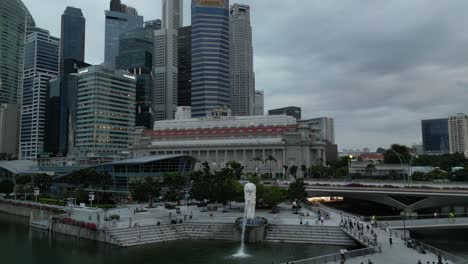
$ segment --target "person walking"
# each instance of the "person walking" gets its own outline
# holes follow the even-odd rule
[[[391,234],[390,234],[389,239],[389,243],[391,247],[393,243],[393,240]]]

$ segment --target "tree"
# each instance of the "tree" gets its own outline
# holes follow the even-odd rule
[[[30,175],[21,175],[17,177],[16,178],[16,184],[28,184],[32,182],[32,179]]]
[[[0,193],[7,194],[9,194],[13,192],[14,190],[14,186],[15,186],[13,182],[9,180],[4,180],[0,182]]]
[[[269,161],[270,169],[270,177],[273,178],[272,169],[272,163],[275,162],[276,164],[277,160],[271,155],[268,155],[268,156],[265,161]]]
[[[375,172],[376,168],[374,164],[368,164],[366,167],[366,171],[371,177],[373,173],[374,170]]]
[[[33,178],[34,186],[40,189],[40,193],[45,193],[49,191],[50,187],[52,184],[52,178],[50,175],[44,174],[36,174]]]
[[[177,172],[172,172],[170,173],[166,173],[164,176],[164,185],[168,187],[169,189],[169,193],[167,194],[170,199],[170,200],[177,201],[179,205],[180,204],[180,200],[182,197],[180,195],[181,190],[184,188],[187,182],[187,178],[181,174]]]
[[[393,144],[390,150],[386,150],[384,154],[384,162],[388,164],[401,164],[401,163],[405,164],[410,161],[411,157],[411,151],[408,147],[403,145]],[[401,162],[400,160],[401,157]]]
[[[301,165],[301,170],[303,174],[303,177],[306,178],[307,178],[308,175],[307,174],[308,170],[306,165]]]
[[[261,198],[265,204],[272,208],[278,205],[278,204],[286,199],[286,190],[277,186],[268,186],[270,187],[265,187],[265,188],[262,194]]]
[[[301,177],[300,179],[296,179],[294,182],[290,183],[288,190],[288,194],[290,199],[293,200],[303,201],[307,196],[307,194],[305,190],[305,186],[306,186],[303,179]]]
[[[230,167],[234,172],[234,175],[237,180],[240,180],[242,178],[243,174],[244,165],[243,167],[242,164],[241,164],[235,161],[231,161],[227,163],[226,162],[226,167]]]
[[[296,178],[297,170],[298,170],[297,166],[294,165],[290,167],[290,174],[295,178]]]
[[[160,185],[158,181],[150,177],[147,177],[143,182],[139,181],[131,184],[131,194],[133,199],[140,203],[142,203],[146,201],[149,201],[149,207],[153,207],[153,197],[157,196],[159,193],[160,189]]]

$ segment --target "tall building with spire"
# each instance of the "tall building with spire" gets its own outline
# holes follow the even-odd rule
[[[230,106],[230,64],[229,31],[229,0],[192,0],[192,103],[192,117],[205,117],[211,112],[214,107]]]
[[[249,116],[255,114],[255,79],[253,65],[252,28],[250,21],[250,7],[247,5],[236,4],[235,3],[230,9],[230,105],[233,115],[242,116]]]
[[[49,81],[57,76],[59,71],[59,49],[60,41],[58,38],[50,36],[49,31],[36,27],[28,28],[25,45],[24,73],[22,107],[21,105],[19,159],[34,159],[44,151],[46,119],[46,114],[47,96],[49,92]]]
[[[73,7],[67,7],[61,18],[61,31],[60,54],[60,75],[64,74],[64,61],[67,59],[74,59],[83,62],[85,58],[85,29],[86,21],[81,9]]]
[[[105,12],[105,47],[104,64],[106,68],[112,69],[116,69],[116,58],[119,54],[119,39],[121,34],[125,33],[138,28],[143,28],[143,17],[139,16],[135,8],[122,4],[118,1],[113,0],[110,4],[110,10]],[[120,8],[117,6],[120,5]]]
[[[155,31],[154,49],[153,58],[153,72],[154,76],[153,85],[153,121],[162,120],[174,119],[178,103],[178,30],[183,24],[183,0],[163,0],[162,5],[163,14],[162,25],[162,29]]]

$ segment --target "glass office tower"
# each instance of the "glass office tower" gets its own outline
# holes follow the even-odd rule
[[[229,106],[230,102],[230,58],[229,17],[229,0],[192,0],[192,105],[192,117],[205,117],[214,107]]]

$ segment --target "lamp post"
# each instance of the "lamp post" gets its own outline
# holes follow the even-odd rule
[[[418,158],[418,155],[413,155],[411,158],[409,163],[408,164],[408,183],[411,184],[412,182],[412,166],[414,159],[414,158]]]
[[[37,204],[38,200],[38,197],[40,193],[40,191],[38,187],[35,187],[34,190],[35,201]]]
[[[348,158],[349,158],[348,161],[348,178],[351,179],[351,164],[353,157],[353,155],[349,155]]]
[[[90,192],[89,195],[89,199],[91,207],[92,205],[92,204],[95,198],[95,193],[94,192]]]
[[[404,236],[404,244],[406,245],[407,238],[406,237],[406,212],[403,212],[402,214],[403,218],[403,222]]]

